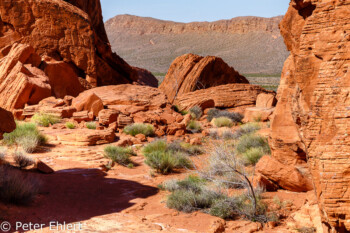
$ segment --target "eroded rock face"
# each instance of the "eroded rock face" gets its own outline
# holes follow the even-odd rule
[[[51,57],[58,61],[62,61],[70,64],[76,69],[77,75],[85,79],[94,86],[99,85],[105,85],[125,83],[131,83],[137,80],[137,74],[125,61],[112,52],[104,29],[100,4],[99,0],[90,0],[86,1],[78,0],[69,0],[65,1],[61,0],[11,0],[0,2],[0,12],[1,16],[0,25],[0,50],[16,42],[31,45],[39,55],[46,55]]]
[[[0,109],[0,139],[2,139],[4,133],[9,133],[15,130],[16,126],[13,115],[9,112],[1,108]]]
[[[350,231],[350,197],[349,164],[350,142],[349,138],[350,126],[349,110],[350,102],[350,74],[349,70],[350,64],[350,35],[349,12],[350,0],[338,1],[327,1],[315,0],[305,1],[293,0],[280,26],[287,46],[291,53],[284,67],[281,84],[278,94],[278,101],[273,122],[270,143],[272,150],[272,156],[282,163],[289,165],[301,165],[307,161],[312,177],[324,223],[337,232]]]
[[[249,83],[246,78],[242,76],[231,67],[230,67],[220,58],[211,56],[203,57],[192,54],[186,54],[177,58],[176,58],[170,67],[166,76],[159,88],[166,94],[170,102],[173,102],[179,96],[186,93],[217,86],[230,83]]]
[[[174,104],[183,109],[188,109],[192,107],[197,105],[202,107],[202,109],[211,108],[215,107],[218,108],[243,108],[252,107],[256,105],[257,96],[262,93],[271,93],[264,89],[259,86],[247,84],[228,84],[209,88],[187,93],[181,95],[175,100]]]

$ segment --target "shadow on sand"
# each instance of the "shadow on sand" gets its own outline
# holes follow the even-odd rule
[[[51,221],[66,222],[66,224],[83,221],[94,217],[119,212],[135,204],[130,202],[137,198],[146,198],[157,193],[158,189],[150,186],[146,186],[136,182],[111,178],[105,178],[106,174],[98,169],[70,169],[68,170],[61,170],[49,175],[41,175],[38,177],[42,182],[41,194],[36,199],[34,203],[29,206],[22,207],[12,206],[10,208],[9,222],[14,226],[16,222],[45,224],[47,227]],[[26,230],[20,229],[20,233]],[[12,228],[10,232],[16,231]]]

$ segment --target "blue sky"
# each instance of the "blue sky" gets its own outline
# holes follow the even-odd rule
[[[271,17],[284,14],[287,10],[290,0],[101,0],[104,19],[105,21],[114,16],[120,14],[130,14],[140,16],[144,16],[180,22],[205,21],[213,21],[221,19],[230,19],[239,16],[252,16]]]

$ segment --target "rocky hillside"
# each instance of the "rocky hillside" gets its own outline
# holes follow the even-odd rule
[[[246,17],[240,17],[229,20],[223,20],[212,22],[179,23],[170,21],[165,21],[128,15],[119,15],[105,22],[106,31],[113,49],[129,63],[129,64],[145,68],[153,72],[158,72],[165,73],[174,59],[186,53],[194,53],[204,56],[211,55],[220,57],[230,65],[234,67],[241,73],[280,73],[284,62],[288,55],[282,38],[279,31],[278,25],[282,18],[281,16],[272,18]]]

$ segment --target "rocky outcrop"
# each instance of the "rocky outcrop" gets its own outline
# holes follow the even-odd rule
[[[349,96],[350,88],[349,81],[350,77],[349,66],[350,33],[349,14],[350,1],[329,1],[311,0],[305,1],[293,0],[280,26],[287,46],[291,53],[285,64],[282,76],[281,86],[278,91],[278,101],[272,126],[272,132],[270,138],[270,145],[272,149],[272,156],[280,162],[290,166],[299,166],[308,163],[322,216],[323,222],[330,228],[337,232],[345,232],[350,231],[349,155],[350,151],[349,128],[350,123],[349,112],[350,100]]]
[[[192,107],[197,105],[202,107],[202,109],[211,108],[215,107],[218,108],[243,108],[252,107],[256,105],[257,96],[262,93],[269,93],[271,92],[264,89],[259,86],[247,84],[229,84],[209,88],[207,89],[199,90],[181,95],[175,100],[174,104],[178,106],[181,109],[188,109]]]
[[[203,57],[192,54],[186,54],[177,58],[176,58],[170,67],[166,76],[159,88],[166,94],[170,102],[174,102],[177,97],[186,93],[230,83],[249,83],[248,80],[226,64],[221,58],[211,56]]]
[[[1,1],[0,6],[0,12],[1,16],[0,25],[0,49],[4,49],[16,42],[32,46],[39,56],[46,55],[58,61],[63,62],[70,66],[77,76],[86,80],[93,86],[138,82],[138,77],[137,72],[122,59],[111,50],[103,24],[100,0],[39,0],[23,1],[11,0],[9,1]]]
[[[0,109],[0,139],[2,139],[4,133],[9,133],[15,130],[16,126],[13,115],[9,112],[1,108]]]

